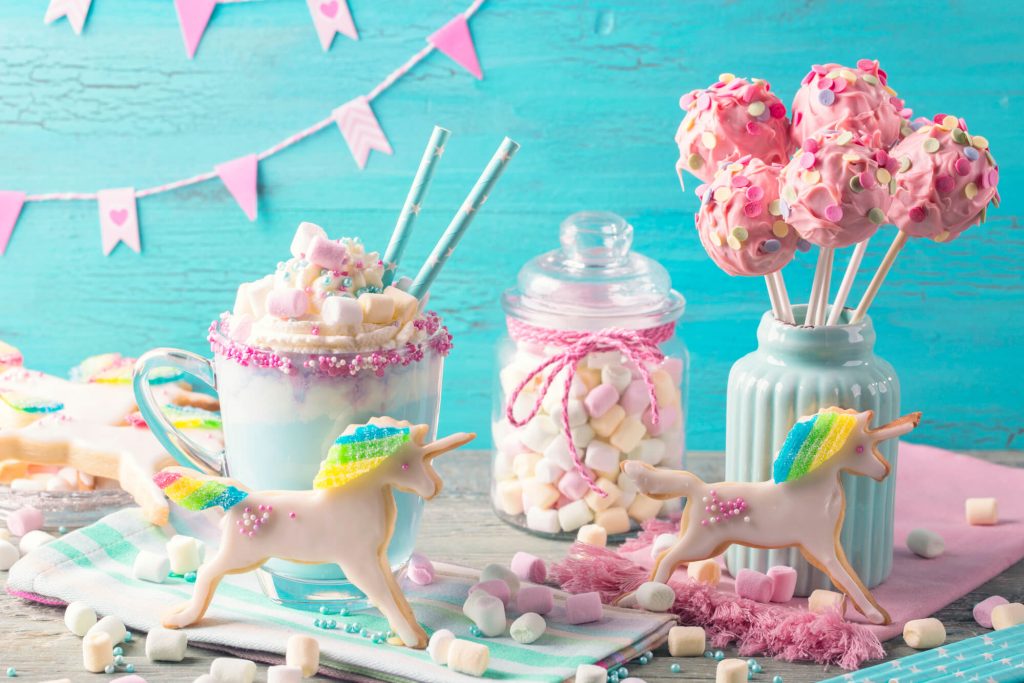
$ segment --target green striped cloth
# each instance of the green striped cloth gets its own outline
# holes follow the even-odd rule
[[[344,625],[353,620],[373,631],[387,630],[387,623],[374,609],[337,620],[339,629],[326,631],[313,626],[317,614],[290,609],[274,604],[262,595],[253,573],[224,578],[203,623],[188,629],[190,643],[269,663],[281,661],[287,636],[299,632],[319,639],[323,675],[351,680],[420,681],[427,683],[477,680],[433,663],[425,652],[373,642],[356,634],[344,633]],[[42,601],[86,601],[102,615],[117,614],[131,630],[146,631],[159,624],[159,615],[170,606],[191,596],[191,584],[173,578],[163,585],[137,581],[130,576],[133,559],[141,549],[162,553],[170,531],[146,523],[136,508],[115,512],[91,526],[69,533],[21,559],[9,572],[7,592]],[[669,616],[609,607],[600,623],[575,626],[564,623],[564,594],[556,593],[556,610],[548,616],[548,632],[533,645],[520,645],[507,636],[478,639],[490,648],[491,662],[486,678],[498,680],[555,682],[572,679],[578,664],[593,663],[609,666],[623,663],[663,643],[674,620]],[[477,572],[468,568],[435,564],[438,579],[430,586],[404,585],[413,608],[428,634],[439,628],[451,629],[459,638],[473,639],[469,632],[471,623],[460,610],[470,587],[476,580]],[[216,515],[172,511],[172,526],[180,533],[201,538],[209,544],[217,538]]]

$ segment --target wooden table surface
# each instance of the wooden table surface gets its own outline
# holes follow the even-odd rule
[[[483,452],[466,452],[457,457],[440,458],[438,468],[447,485],[440,497],[427,506],[418,544],[419,550],[432,558],[479,568],[491,562],[507,563],[516,550],[529,551],[551,562],[564,558],[568,543],[538,538],[515,529],[498,520],[491,511],[487,493],[489,484],[489,458]],[[10,666],[17,668],[19,680],[37,682],[66,677],[77,683],[110,678],[104,674],[87,674],[81,667],[80,639],[65,630],[60,609],[28,603],[2,594],[0,604],[0,676]],[[1024,596],[1024,561],[935,614],[946,626],[949,642],[971,637],[983,631],[972,619],[972,606],[992,593],[1019,600]],[[150,682],[187,683],[208,670],[210,660],[218,654],[190,647],[185,661],[179,664],[151,664],[145,659],[141,634],[137,639],[125,648],[126,659],[136,665],[137,673]],[[700,658],[672,659],[666,648],[659,649],[653,662],[645,666],[629,665],[630,673],[651,683],[714,680],[715,661]],[[810,663],[785,663],[759,657],[765,671],[755,680],[770,681],[775,674],[782,675],[787,683],[818,681],[841,672]],[[709,478],[720,478],[724,463],[720,453],[699,452],[690,454],[690,468]],[[1019,466],[1024,459],[1018,451],[979,451],[972,454],[994,462]],[[913,653],[899,638],[884,644],[889,659]],[[671,663],[680,663],[683,671],[677,675],[670,672]],[[265,681],[265,667],[261,666],[256,681]],[[733,650],[726,649],[726,656],[737,656]]]

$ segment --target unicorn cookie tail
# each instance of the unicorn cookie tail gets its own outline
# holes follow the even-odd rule
[[[221,507],[225,512],[248,497],[247,492],[223,480],[188,474],[177,468],[168,468],[154,475],[154,481],[173,502],[185,509],[193,511],[205,510],[214,507]]]

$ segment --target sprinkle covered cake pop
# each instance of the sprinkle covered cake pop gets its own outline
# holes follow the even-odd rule
[[[989,149],[988,141],[980,135],[970,135],[962,119],[941,114],[931,122],[923,125],[893,148],[892,156],[897,165],[897,188],[890,214],[891,219],[903,232],[915,237],[926,237],[942,242],[954,239],[970,226],[984,220],[989,201],[998,202],[998,167]]]
[[[705,182],[711,182],[723,161],[749,154],[768,163],[786,163],[790,150],[789,127],[785,106],[770,89],[770,85],[766,80],[738,78],[730,74],[722,74],[717,82],[706,89],[693,91],[680,98],[680,106],[686,113],[676,133],[676,140],[681,154],[676,169],[681,174],[684,169]]]
[[[898,140],[906,120],[911,114],[897,94],[887,83],[887,74],[879,66],[876,60],[860,59],[855,67],[847,67],[837,64],[814,65],[803,81],[793,101],[791,135],[795,145],[802,145],[805,139],[827,129],[849,131],[862,136],[876,146],[888,148]]]
[[[777,271],[792,260],[799,236],[783,219],[778,193],[781,165],[767,163],[748,155],[726,165],[704,190],[700,209],[695,216],[695,223],[703,246],[714,262],[728,274],[746,276],[765,275]]]
[[[783,218],[806,240],[821,247],[840,248],[860,242],[871,237],[886,220],[896,186],[893,174],[897,168],[896,160],[883,150],[871,148],[848,131],[833,132],[807,137],[792,160],[783,169],[780,187],[780,206]]]

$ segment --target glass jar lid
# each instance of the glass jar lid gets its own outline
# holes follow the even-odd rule
[[[631,250],[634,229],[622,217],[610,212],[587,211],[572,214],[561,223],[559,235],[560,248],[540,255],[526,263],[518,274],[517,287],[504,291],[502,302],[506,314],[541,327],[575,330],[596,330],[608,327],[643,329],[675,321],[683,314],[685,298],[672,288],[668,271],[656,261]]]

